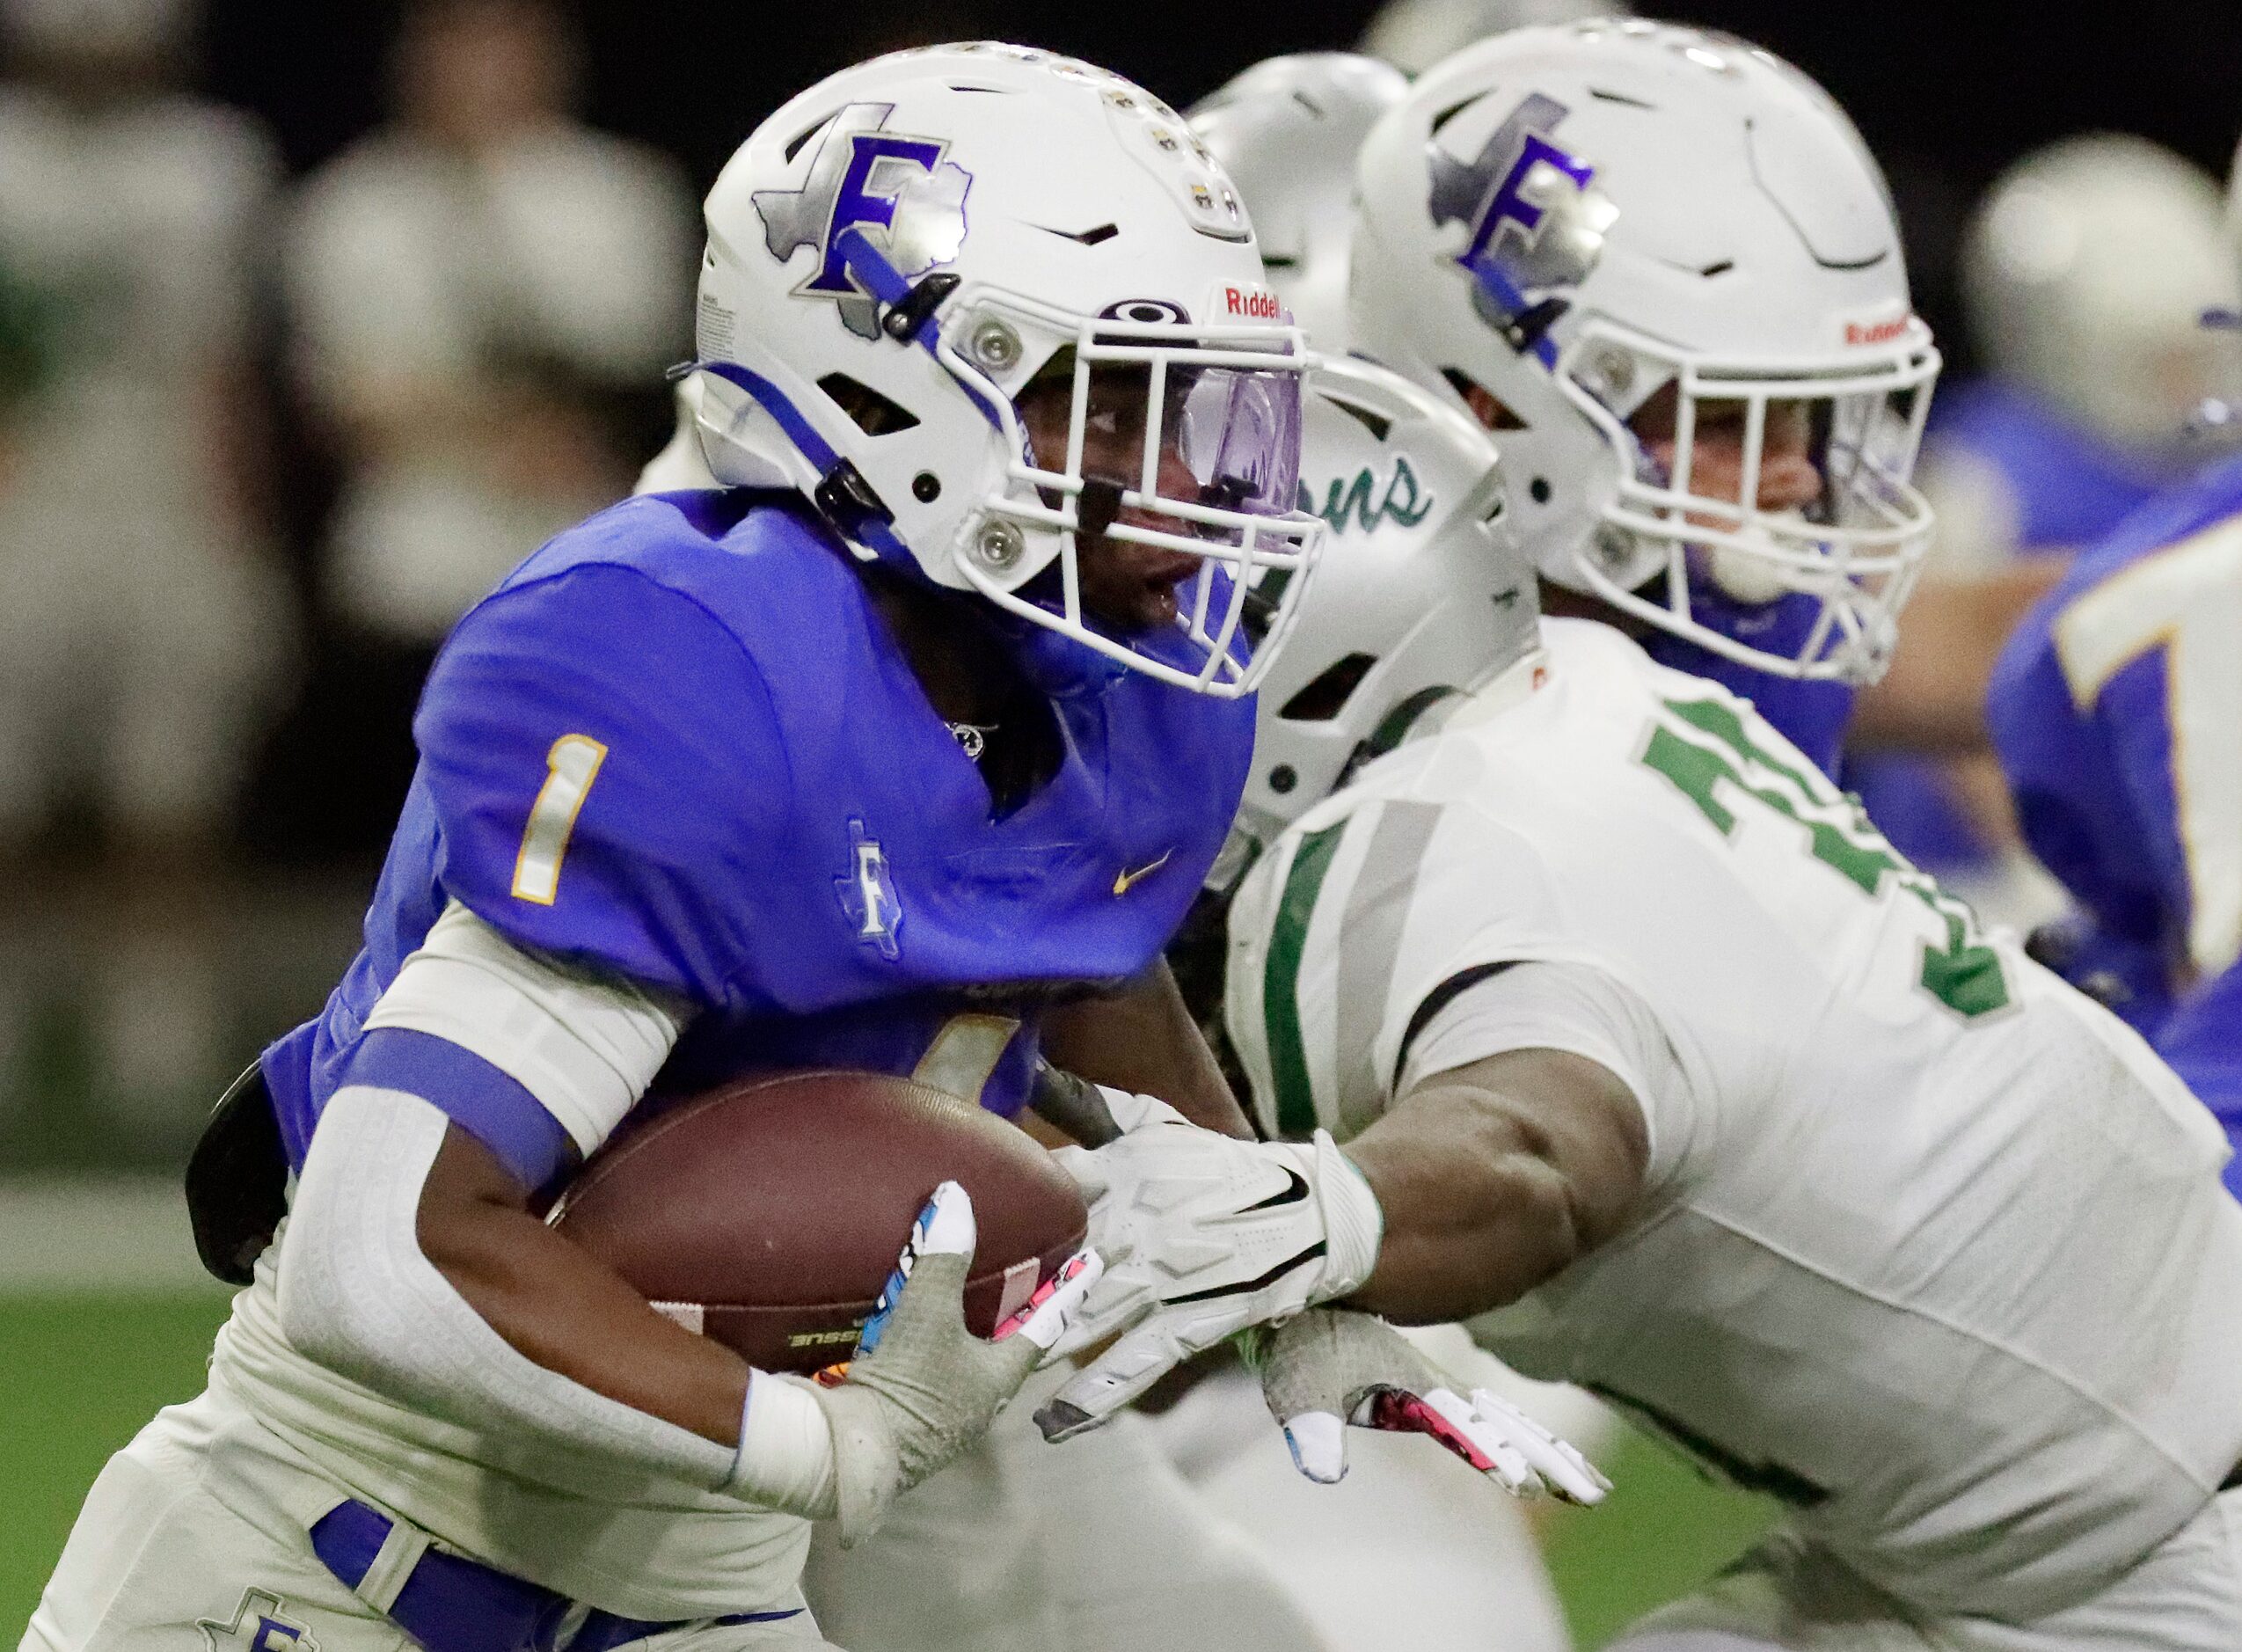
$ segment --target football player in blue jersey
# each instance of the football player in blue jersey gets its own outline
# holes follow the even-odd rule
[[[1881,673],[1929,537],[1931,513],[1910,477],[1939,358],[1910,303],[1903,255],[1877,167],[1840,111],[1793,139],[1682,93],[1650,109],[1602,95],[1600,42],[1653,38],[1655,25],[1615,21],[1515,32],[1459,55],[1439,69],[1450,106],[1510,98],[1510,116],[1469,149],[1427,145],[1435,113],[1420,94],[1373,132],[1360,159],[1350,294],[1351,347],[1466,408],[1497,435],[1510,468],[1517,524],[1542,574],[1545,610],[1598,618],[1636,632],[1661,662],[1731,685],[1823,766],[1833,766],[1856,686]],[[1673,47],[1678,74],[1720,77],[1715,46],[1688,40]]]
[[[2127,514],[2188,476],[2210,455],[2198,411],[2231,376],[2237,343],[2199,325],[2204,311],[2235,307],[2238,273],[2213,179],[2192,164],[2138,136],[2106,133],[2072,136],[2024,157],[1997,180],[1973,215],[1961,250],[1964,309],[1984,370],[1942,391],[1927,432],[1920,479],[1939,523],[1925,581],[1890,678],[1863,703],[1859,728],[1865,749],[1846,771],[1883,830],[1919,864],[1993,898],[2023,892],[2002,852],[2013,839],[1997,766],[1985,751],[1982,716],[1986,677],[2003,642],[2078,552],[2102,540]]]
[[[2205,310],[2234,308],[2238,278],[2215,180],[2192,164],[2136,135],[2102,133],[2069,138],[2025,157],[1998,179],[1972,216],[1961,252],[1966,315],[1986,370],[1943,395],[1927,437],[1923,484],[1941,511],[1939,562],[1987,572],[2017,558],[2073,554],[2100,541],[2131,510],[2186,478],[2202,457],[2185,431],[2202,401],[2222,391],[2233,343],[2200,326]]]
[[[2129,515],[2107,540],[2081,557],[2009,642],[1994,671],[1987,717],[2027,844],[2075,897],[2076,915],[2035,936],[2035,951],[2133,1024],[2219,1117],[2242,1149],[2242,758],[2234,734],[2242,724],[2242,459],[2228,459]],[[2242,1197],[2242,1157],[2226,1166],[2227,1185]]]
[[[1322,526],[1295,508],[1303,342],[1267,290],[1248,221],[1222,172],[1156,99],[1092,66],[1005,46],[890,55],[822,82],[757,128],[710,195],[698,321],[701,444],[723,488],[632,500],[559,537],[462,621],[432,673],[414,726],[422,760],[365,925],[365,947],[318,1017],[272,1047],[213,1125],[189,1189],[206,1261],[244,1284],[201,1398],[154,1421],[97,1480],[24,1644],[67,1652],[201,1633],[211,1647],[594,1652],[646,1639],[705,1649],[822,1645],[796,1588],[812,1517],[866,1533],[899,1494],[971,1443],[1055,1338],[1094,1261],[1008,1340],[981,1342],[958,1326],[972,1211],[953,1188],[936,1195],[889,1334],[831,1388],[771,1376],[673,1325],[538,1217],[542,1200],[623,1123],[671,1096],[760,1070],[829,1065],[919,1074],[1006,1115],[1029,1100],[1048,1005],[1121,986],[1049,1015],[1051,1039],[1086,1076],[1158,1091],[1207,1124],[1244,1128],[1157,960],[1231,825],[1251,746],[1253,686],[1289,625]],[[1250,634],[1245,592],[1274,570]]]

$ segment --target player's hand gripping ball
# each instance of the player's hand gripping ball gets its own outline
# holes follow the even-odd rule
[[[1095,1252],[1076,1253],[985,1341],[971,1334],[963,1322],[960,1290],[973,1268],[977,1231],[972,1201],[955,1181],[945,1181],[924,1207],[845,1373],[816,1390],[833,1441],[837,1525],[845,1547],[876,1531],[896,1495],[946,1466],[980,1437],[1041,1358],[1058,1340],[1101,1271]]]

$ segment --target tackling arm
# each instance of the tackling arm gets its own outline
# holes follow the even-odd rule
[[[1582,1056],[1552,1049],[1522,1049],[1494,1056],[1420,1081],[1344,1150],[1371,1186],[1384,1218],[1384,1239],[1370,1278],[1347,1301],[1351,1305],[1408,1323],[1434,1323],[1469,1317],[1517,1298],[1610,1237],[1625,1221],[1641,1189],[1649,1151],[1642,1114],[1628,1087],[1608,1069]]]

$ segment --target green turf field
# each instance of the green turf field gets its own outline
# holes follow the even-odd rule
[[[0,1299],[0,1371],[6,1373],[5,1431],[0,1434],[0,1481],[8,1500],[0,1524],[0,1647],[11,1645],[21,1631],[86,1488],[105,1458],[161,1406],[197,1393],[210,1339],[226,1308],[223,1296],[75,1296]],[[1594,1647],[1640,1611],[1683,1591],[1745,1547],[1770,1517],[1763,1502],[1706,1487],[1689,1469],[1646,1442],[1625,1446],[1612,1465],[1618,1488],[1605,1508],[1591,1512],[1558,1510],[1549,1526],[1551,1563],[1583,1647]]]

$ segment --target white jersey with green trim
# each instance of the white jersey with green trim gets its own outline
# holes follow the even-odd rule
[[[1486,691],[1304,816],[1250,874],[1232,911],[1227,1018],[1266,1125],[1358,1132],[1388,1107],[1411,1034],[1446,985],[1512,960],[1588,965],[1640,998],[1673,1049],[1684,1097],[1644,1098],[1653,1152],[1640,1208],[1623,1234],[1473,1327],[1485,1344],[1525,1373],[1600,1391],[1732,1478],[1784,1497],[1800,1524],[1872,1580],[1925,1608],[2023,1620],[2092,1592],[2199,1512],[2242,1454],[2242,1211],[2216,1184],[2225,1145],[2207,1114],[2128,1028],[2021,955],[1898,856],[1850,801],[1739,698],[1654,663],[1616,630],[1587,622],[1548,621],[1549,672],[1532,693]]]

